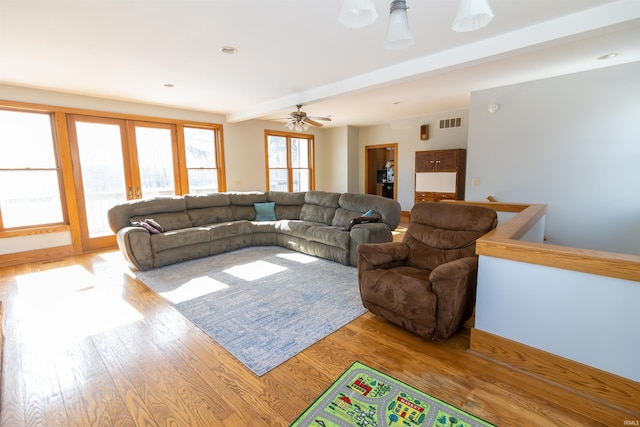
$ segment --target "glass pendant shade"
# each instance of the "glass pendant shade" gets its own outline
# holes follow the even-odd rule
[[[484,27],[493,19],[494,15],[489,5],[488,0],[462,0],[452,26],[452,29],[457,32],[465,32],[474,31]]]
[[[387,33],[386,39],[384,45],[385,49],[395,49],[404,48],[412,45],[415,43],[409,28],[407,12],[406,1],[400,0],[394,0],[391,4],[391,8]]]
[[[343,7],[338,19],[340,23],[349,28],[357,29],[372,24],[377,18],[377,12],[373,0],[344,0]]]

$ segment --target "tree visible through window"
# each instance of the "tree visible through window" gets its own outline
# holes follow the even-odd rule
[[[52,119],[50,114],[7,110],[0,110],[0,229],[14,228],[63,223],[65,219],[62,204],[62,197],[59,180],[59,169],[53,135]]]
[[[313,169],[313,136],[272,131],[266,131],[266,144],[268,179],[267,186],[270,191],[281,191],[296,192],[314,190]]]

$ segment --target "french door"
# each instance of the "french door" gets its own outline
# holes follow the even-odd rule
[[[70,139],[81,239],[84,251],[93,250],[115,246],[115,237],[108,224],[107,215],[108,209],[116,204],[129,200],[155,196],[176,194],[180,186],[178,181],[176,132],[174,125],[79,115],[69,115],[67,119]]]

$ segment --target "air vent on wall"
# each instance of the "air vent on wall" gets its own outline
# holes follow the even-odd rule
[[[439,125],[440,129],[446,128],[450,128],[461,127],[462,125],[462,119],[463,118],[459,117],[457,118],[453,118],[440,120]]]

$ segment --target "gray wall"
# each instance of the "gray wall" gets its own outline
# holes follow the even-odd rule
[[[475,92],[471,94],[466,199],[471,200],[485,200],[490,194],[500,201],[544,203],[548,205],[545,233],[549,243],[639,255],[640,251],[640,62]],[[499,103],[500,109],[493,114],[488,112],[488,104]],[[475,176],[478,186],[471,185]]]

